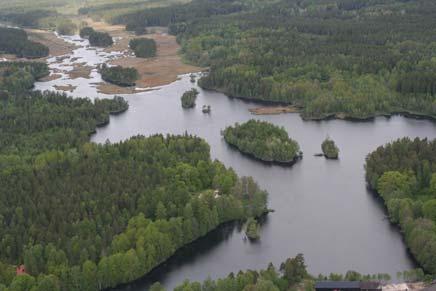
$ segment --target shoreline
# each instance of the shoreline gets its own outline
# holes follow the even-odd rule
[[[276,165],[286,167],[291,167],[297,163],[299,161],[303,159],[303,154],[294,156],[293,160],[287,161],[277,161],[273,160],[273,161],[264,160],[255,156],[254,154],[240,150],[237,146],[228,142],[223,138],[225,142],[228,146],[234,150],[255,161],[260,162],[266,165],[271,165],[269,166]]]
[[[266,108],[270,108],[270,111],[279,110],[285,107],[291,108],[290,110],[298,109],[300,110],[303,108],[293,104],[276,101],[258,99],[247,97],[230,95],[223,89],[206,87],[200,86],[203,90],[221,93],[229,98],[243,100],[243,101],[266,106],[248,109],[252,114],[257,115],[287,114],[292,113],[299,113],[301,118],[305,121],[309,121],[318,122],[332,120],[341,120],[353,122],[369,122],[374,120],[375,118],[380,117],[390,118],[394,116],[405,116],[403,117],[419,120],[427,120],[436,122],[436,115],[430,115],[423,113],[416,112],[405,110],[394,110],[391,112],[378,112],[373,115],[363,116],[355,116],[347,115],[347,113],[341,112],[331,113],[327,113],[322,116],[306,116],[300,111],[272,113],[257,114],[252,112],[253,111],[260,110]]]

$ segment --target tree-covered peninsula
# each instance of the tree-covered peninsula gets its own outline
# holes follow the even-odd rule
[[[301,156],[300,148],[297,142],[291,139],[285,129],[264,121],[250,120],[247,122],[227,127],[222,133],[226,142],[235,147],[240,151],[262,161],[269,162],[273,162],[287,164],[294,164]]]
[[[107,19],[115,23],[124,23],[128,29],[135,30],[139,27],[168,25],[170,33],[176,35],[182,46],[182,52],[188,61],[198,65],[210,67],[210,73],[199,80],[199,85],[207,89],[219,90],[231,96],[263,101],[293,104],[301,109],[302,117],[309,119],[320,119],[329,117],[363,119],[383,114],[404,113],[436,117],[435,97],[436,91],[435,48],[436,2],[432,0],[410,1],[396,0],[386,1],[332,0],[294,1],[235,1],[195,0],[186,4],[133,11]]]
[[[0,53],[13,54],[20,58],[27,58],[32,59],[45,57],[49,55],[49,49],[44,45],[40,43],[29,40],[26,32],[22,29],[12,28],[0,27]]]
[[[391,221],[401,227],[408,247],[422,268],[430,274],[436,274],[436,140],[416,139],[412,140],[404,138],[378,148],[367,157],[366,164],[366,179],[370,187],[376,191],[384,201]]]
[[[73,98],[56,93],[20,90],[7,92],[1,84],[0,96],[0,291],[102,290],[138,279],[170,257],[175,251],[228,221],[257,217],[266,211],[267,193],[261,190],[251,178],[237,176],[234,171],[211,159],[209,145],[202,139],[188,135],[178,136],[138,136],[122,142],[99,144],[89,143],[89,136],[96,128],[109,122],[109,114],[122,112],[129,107],[122,97],[93,101],[83,98]]]

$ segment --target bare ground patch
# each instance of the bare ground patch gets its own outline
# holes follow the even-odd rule
[[[67,42],[62,39],[57,37],[53,32],[49,31],[34,29],[26,29],[30,40],[41,43],[47,46],[49,49],[50,56],[59,56],[69,54],[77,47],[75,45]]]
[[[77,87],[78,86],[74,86],[70,84],[66,84],[68,85],[58,85],[52,86],[57,90],[68,92],[73,92]]]
[[[264,107],[250,108],[249,110],[252,114],[257,115],[271,115],[287,113],[297,113],[300,111],[297,107],[293,106],[276,106],[272,107]]]
[[[178,75],[201,71],[202,68],[183,63],[178,52],[180,47],[176,40],[175,36],[166,34],[166,28],[154,28],[155,33],[144,35],[143,37],[155,39],[157,46],[157,56],[152,58],[145,59],[132,56],[132,52],[129,48],[129,40],[138,37],[126,31],[124,26],[116,25],[112,25],[102,22],[96,22],[86,18],[89,25],[98,30],[110,33],[115,40],[115,44],[111,47],[104,49],[108,52],[123,51],[127,52],[123,56],[109,62],[110,65],[118,65],[124,67],[132,67],[137,69],[140,77],[136,83],[136,87],[143,88],[157,87],[171,83],[177,80]],[[103,83],[98,86],[99,91],[106,94],[123,94],[136,93],[140,91]]]

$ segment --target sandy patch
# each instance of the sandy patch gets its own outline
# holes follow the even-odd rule
[[[108,52],[121,51],[125,52],[124,56],[108,62],[112,65],[119,65],[125,67],[133,67],[137,69],[140,77],[135,86],[141,88],[147,88],[165,85],[177,81],[178,75],[201,71],[201,68],[183,63],[178,53],[180,46],[176,41],[176,37],[166,33],[166,28],[154,28],[155,33],[145,35],[144,37],[155,39],[157,46],[157,56],[149,59],[139,58],[134,57],[132,52],[128,46],[130,39],[138,37],[133,34],[126,31],[124,26],[116,25],[112,25],[102,22],[96,22],[90,19],[86,19],[86,22],[96,30],[110,33],[115,41],[114,45],[104,50]],[[99,91],[106,94],[127,94],[141,92],[132,88],[125,88],[103,83],[98,86]]]
[[[70,84],[66,84],[68,85],[58,85],[52,86],[57,90],[68,92],[73,92],[77,87],[78,86],[74,86]]]
[[[93,69],[93,67],[85,65],[87,64],[85,63],[80,63],[78,64],[74,64],[73,66],[73,70],[67,72],[68,75],[70,79],[74,79],[81,78],[89,79],[91,78],[90,76]]]
[[[61,78],[63,76],[60,74],[54,73],[42,78],[37,81],[46,82],[56,80]]]
[[[250,112],[255,115],[271,115],[287,113],[298,113],[299,111],[300,110],[296,107],[292,106],[276,106],[272,107],[263,107],[253,108],[249,109]]]

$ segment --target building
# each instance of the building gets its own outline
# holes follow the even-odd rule
[[[376,282],[370,282],[350,281],[318,281],[315,285],[316,291],[381,291],[382,289],[380,283]]]
[[[23,265],[21,265],[17,267],[16,270],[16,275],[21,275],[26,274],[25,266]]]

